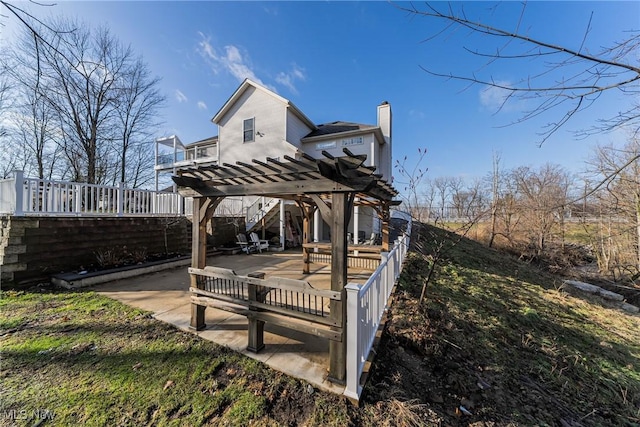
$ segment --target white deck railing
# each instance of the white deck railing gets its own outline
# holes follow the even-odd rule
[[[56,216],[60,215],[77,216],[167,216],[191,215],[193,206],[192,198],[185,198],[176,193],[126,188],[122,183],[117,186],[111,186],[30,178],[24,177],[23,171],[16,171],[13,178],[0,180],[0,214],[8,214],[18,216]],[[246,198],[227,197],[218,206],[214,216],[237,217],[244,217],[247,211]]]
[[[246,225],[246,229],[249,230],[253,228],[258,222],[262,220],[268,212],[280,203],[280,199],[272,198],[259,197],[256,201],[246,208],[246,213],[245,217]]]
[[[116,216],[151,216],[184,215],[184,205],[182,196],[176,193],[159,192],[148,190],[126,188],[122,183],[117,186],[107,186],[83,183],[48,180],[32,178],[25,178],[22,171],[16,171],[14,178],[0,181],[0,213],[11,214],[16,216],[33,215],[52,216],[56,215],[95,216],[109,215]]]
[[[347,295],[347,327],[346,384],[344,393],[347,397],[358,400],[362,391],[360,379],[386,308],[387,303],[399,276],[409,247],[411,230],[411,220],[409,219],[406,232],[396,240],[394,247],[390,252],[381,254],[381,263],[364,285],[350,283],[345,287]]]

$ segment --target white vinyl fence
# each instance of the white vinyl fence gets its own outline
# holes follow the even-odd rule
[[[409,247],[411,230],[411,221],[409,217],[406,232],[396,240],[393,248],[390,252],[381,254],[381,263],[364,285],[350,283],[345,287],[347,295],[347,326],[346,385],[344,393],[347,397],[358,400],[362,391],[360,380],[364,367],[372,347],[376,334],[385,311],[387,303],[401,271]]]
[[[122,183],[117,186],[110,186],[82,183],[48,180],[24,177],[23,171],[16,171],[14,178],[0,180],[0,214],[8,214],[18,216],[56,216],[60,215],[81,216],[191,216],[194,199],[181,197],[178,193],[126,188]],[[226,197],[218,206],[214,216],[233,217],[242,217],[247,215],[247,198]]]
[[[126,188],[123,183],[117,186],[107,186],[82,183],[47,180],[32,178],[25,178],[22,171],[16,171],[14,178],[0,181],[0,213],[9,214],[18,216],[29,215],[50,215],[99,216],[103,215],[120,216],[147,216],[184,215],[184,202],[182,196],[176,193],[159,192],[148,190]]]

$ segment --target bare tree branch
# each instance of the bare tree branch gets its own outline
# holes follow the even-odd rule
[[[471,72],[467,74],[454,71],[442,72],[425,67],[421,67],[428,75],[469,83],[465,90],[475,84],[504,91],[503,100],[497,111],[503,110],[507,102],[515,100],[535,101],[534,105],[512,124],[520,123],[563,108],[558,119],[547,124],[539,134],[541,145],[561,129],[578,114],[595,104],[601,94],[617,90],[624,95],[637,96],[640,92],[640,68],[637,64],[637,55],[640,48],[640,35],[637,30],[628,33],[627,38],[595,53],[590,52],[586,46],[591,35],[593,12],[589,18],[577,49],[529,36],[522,30],[526,7],[524,3],[515,24],[515,30],[496,27],[477,19],[470,19],[462,6],[456,9],[450,3],[446,9],[427,3],[421,8],[414,5],[396,7],[414,16],[439,20],[445,23],[444,28],[434,28],[435,34],[423,40],[431,41],[461,29],[493,39],[506,41],[492,52],[462,46],[463,52],[486,60],[478,72],[499,61],[512,61],[546,59],[540,72],[532,71],[513,84],[500,81]],[[640,105],[636,102],[632,107],[603,118],[593,127],[574,132],[581,136],[628,127],[637,135],[640,128]],[[513,41],[523,42],[521,46],[511,46]],[[533,69],[528,61],[529,69]]]

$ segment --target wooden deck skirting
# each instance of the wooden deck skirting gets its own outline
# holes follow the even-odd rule
[[[343,340],[342,321],[342,313],[331,313],[329,309],[331,301],[341,301],[341,292],[315,289],[307,282],[293,279],[273,277],[266,279],[255,277],[237,275],[233,270],[208,266],[203,269],[189,268],[189,272],[195,279],[196,287],[190,287],[192,303],[206,307],[223,308],[217,301],[233,304],[237,308],[230,308],[234,313],[245,315],[249,320],[247,350],[257,352],[264,348],[264,323],[268,322],[284,327],[339,342]],[[203,329],[206,325],[195,325],[191,326],[198,330]]]

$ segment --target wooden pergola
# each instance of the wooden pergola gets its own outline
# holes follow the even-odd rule
[[[303,273],[309,273],[309,248],[304,247],[310,241],[311,221],[316,208],[331,230],[331,290],[342,292],[342,299],[331,302],[330,315],[342,323],[342,331],[346,330],[345,297],[344,288],[347,284],[347,230],[354,204],[374,207],[382,221],[382,251],[389,251],[389,230],[390,206],[400,203],[392,199],[397,195],[397,191],[379,175],[375,174],[375,167],[364,166],[367,155],[355,155],[344,147],[344,156],[335,157],[323,150],[323,158],[316,159],[303,153],[298,159],[285,155],[284,161],[268,158],[264,161],[254,159],[249,163],[239,161],[234,164],[207,166],[194,166],[180,169],[173,178],[181,195],[193,198],[192,268],[204,268],[206,263],[206,226],[218,205],[227,196],[267,196],[282,199],[292,200],[299,206],[303,216],[302,236],[303,242]],[[346,339],[330,342],[329,380],[343,384],[345,377]],[[197,330],[204,328],[205,305],[192,304],[191,327]]]

